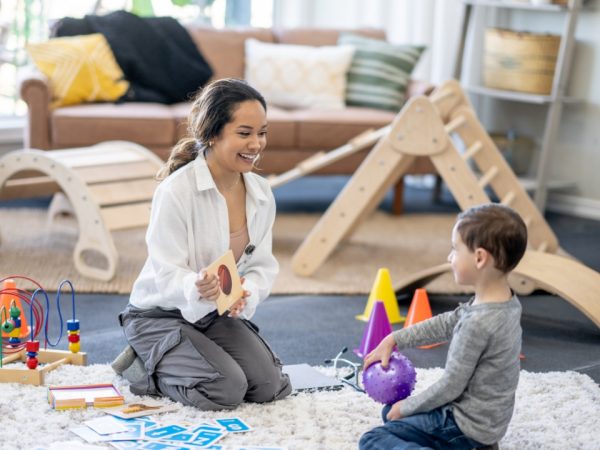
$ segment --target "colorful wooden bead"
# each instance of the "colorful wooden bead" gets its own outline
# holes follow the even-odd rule
[[[72,343],[70,342],[68,346],[69,350],[73,353],[78,353],[80,350],[80,342]]]
[[[79,334],[73,334],[68,336],[68,341],[71,343],[75,343],[80,341],[80,337]]]
[[[11,320],[7,320],[2,323],[1,328],[4,333],[9,333],[13,331],[14,327],[14,322]]]
[[[36,357],[32,357],[27,359],[26,364],[28,368],[33,370],[34,369],[38,366],[38,360]]]
[[[13,318],[19,318],[21,313],[18,307],[15,306],[17,305],[13,302],[10,307],[10,316]]]
[[[32,340],[25,342],[25,347],[27,352],[37,352],[39,351],[40,343],[39,341],[30,341]]]
[[[70,331],[75,331],[80,329],[79,320],[77,319],[72,319],[67,321],[67,330]]]

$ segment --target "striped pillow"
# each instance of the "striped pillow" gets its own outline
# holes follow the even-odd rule
[[[393,45],[388,42],[347,33],[341,33],[337,44],[344,45],[351,45],[355,47],[355,53],[347,77],[346,104],[350,106],[361,106],[395,111],[399,111],[404,103],[406,90],[410,75],[425,47],[409,45]]]

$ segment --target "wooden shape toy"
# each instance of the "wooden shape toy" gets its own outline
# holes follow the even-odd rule
[[[32,149],[14,151],[0,157],[0,199],[11,198],[25,198],[37,195],[48,195],[62,191],[70,203],[79,225],[79,236],[73,256],[75,266],[80,273],[88,277],[106,281],[115,275],[119,255],[112,240],[111,231],[148,225],[151,201],[157,182],[154,177],[164,162],[149,150],[135,143],[123,141],[111,141],[88,147],[63,150],[43,151]],[[106,265],[92,266],[84,257],[87,252],[97,252],[106,259]]]
[[[223,255],[206,268],[206,273],[217,275],[220,285],[220,294],[216,301],[218,314],[221,315],[231,308],[243,296],[243,290],[240,277],[237,268],[232,250],[230,249]]]

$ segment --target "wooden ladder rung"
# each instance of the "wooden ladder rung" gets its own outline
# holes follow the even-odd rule
[[[485,188],[493,179],[499,172],[499,170],[497,166],[493,166],[479,179],[478,183],[481,188]]]
[[[483,144],[479,141],[475,141],[472,145],[467,148],[465,152],[461,155],[462,159],[466,161],[470,159],[480,151],[483,149]]]
[[[460,127],[466,123],[466,118],[464,115],[460,115],[453,119],[447,124],[445,126],[445,131],[449,134],[453,133],[454,132]]]
[[[516,197],[514,191],[510,191],[502,198],[501,203],[505,206],[510,206],[515,199]]]
[[[151,202],[145,202],[123,205],[106,207],[101,209],[101,215],[106,226],[110,231],[144,226],[148,224],[150,215]]]
[[[97,184],[89,186],[90,193],[94,201],[100,206],[121,204],[144,201],[151,199],[158,182],[153,179],[142,179],[129,181]]]

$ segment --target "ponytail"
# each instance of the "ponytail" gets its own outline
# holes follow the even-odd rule
[[[188,137],[180,140],[178,142],[172,150],[168,159],[164,166],[158,171],[156,178],[161,181],[178,169],[193,161],[197,157],[199,146],[196,139]]]

